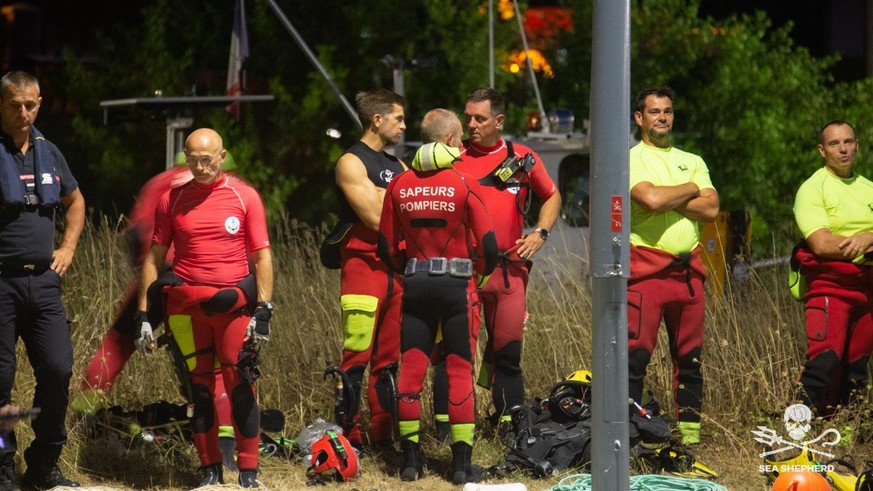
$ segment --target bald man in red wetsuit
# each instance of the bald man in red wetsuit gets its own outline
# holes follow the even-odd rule
[[[193,346],[180,348],[194,356],[188,360],[194,403],[191,427],[201,466],[201,486],[223,484],[222,459],[218,443],[218,427],[212,395],[215,365],[220,365],[226,389],[230,395],[238,455],[239,485],[248,488],[260,487],[257,481],[259,434],[259,413],[252,381],[244,380],[237,365],[243,345],[257,349],[269,339],[269,322],[272,309],[273,267],[263,205],[256,191],[246,183],[221,173],[221,165],[226,155],[220,136],[211,129],[197,129],[189,136],[185,146],[186,160],[194,177],[192,181],[165,194],[156,209],[154,234],[150,251],[144,262],[139,298],[140,333],[136,343],[144,351],[154,350],[151,328],[144,315],[148,305],[147,289],[156,279],[171,244],[176,248],[171,270],[182,280],[180,285],[166,287],[168,323],[173,333],[190,332],[193,336]],[[251,315],[246,307],[247,299],[239,298],[235,310],[207,313],[201,305],[221,289],[235,285],[249,274],[249,251],[255,267],[257,306]]]

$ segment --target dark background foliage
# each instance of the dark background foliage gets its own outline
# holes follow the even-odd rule
[[[757,246],[768,246],[773,236],[795,235],[791,207],[797,186],[822,163],[815,149],[818,128],[830,119],[848,119],[859,127],[861,170],[864,174],[873,124],[869,111],[871,79],[841,77],[841,59],[795,45],[792,22],[775,25],[769,16],[749,5],[734,14],[712,0],[703,3],[718,19],[701,11],[701,0],[632,1],[632,91],[650,84],[668,84],[677,91],[676,145],[701,154],[709,165],[725,210],[747,209],[752,213]],[[140,184],[164,167],[166,117],[179,114],[128,110],[101,111],[99,101],[137,97],[224,94],[233,7],[233,0],[194,2],[183,0],[42,2],[41,58],[25,61],[43,80],[45,101],[38,125],[61,146],[80,181],[90,208],[98,215],[127,211]],[[359,137],[358,126],[265,1],[246,1],[250,50],[245,66],[248,94],[273,94],[274,102],[244,104],[239,122],[222,109],[188,111],[195,125],[217,128],[235,158],[239,172],[261,190],[272,217],[283,215],[309,223],[321,223],[334,208],[331,167],[342,151]],[[402,73],[408,123],[407,140],[418,140],[418,121],[429,108],[440,106],[461,112],[467,91],[489,83],[487,1],[442,0],[357,2],[279,0],[279,6],[350,102],[359,90],[394,86],[395,69]],[[545,108],[573,108],[578,124],[588,115],[591,62],[591,1],[529,2],[572,7],[573,28],[558,31],[552,40],[531,39],[553,67],[553,76],[536,74]],[[525,114],[538,108],[526,69],[515,75],[502,69],[509,54],[522,48],[515,17],[505,20],[499,17],[495,25],[496,84],[509,100],[508,133],[524,133]],[[328,129],[339,130],[340,138],[328,137]]]

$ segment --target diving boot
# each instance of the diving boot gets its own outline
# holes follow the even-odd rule
[[[451,445],[453,465],[452,483],[455,485],[462,485],[468,483],[475,483],[481,481],[483,477],[483,473],[481,467],[473,465],[471,461],[472,457],[472,446],[464,442],[456,442]]]
[[[257,480],[257,469],[241,469],[239,472],[238,482],[240,487],[245,488],[260,488],[259,484]]]
[[[200,471],[201,475],[201,480],[198,487],[211,486],[213,485],[224,484],[223,475],[223,466],[219,463],[201,467]]]
[[[400,443],[403,460],[403,465],[400,477],[402,481],[414,481],[422,477],[423,471],[423,461],[420,444],[408,439],[402,439]]]

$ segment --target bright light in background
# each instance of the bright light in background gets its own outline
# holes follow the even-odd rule
[[[554,75],[552,66],[539,50],[531,49],[527,53],[529,54],[532,67],[535,72],[540,72],[546,77],[551,79]],[[503,69],[517,75],[527,63],[527,56],[524,51],[515,51],[508,55],[507,63],[503,67]]]
[[[335,139],[339,139],[342,135],[340,131],[334,128],[328,128],[326,131],[326,135],[331,138],[337,140]]]

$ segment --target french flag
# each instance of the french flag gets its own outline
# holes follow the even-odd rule
[[[245,60],[249,55],[249,51],[247,31],[245,19],[245,9],[244,0],[235,0],[234,17],[232,36],[231,40],[227,81],[227,96],[238,96],[242,94],[245,86],[245,74],[242,66]],[[238,121],[240,117],[240,102],[235,102],[226,106],[226,110]]]

